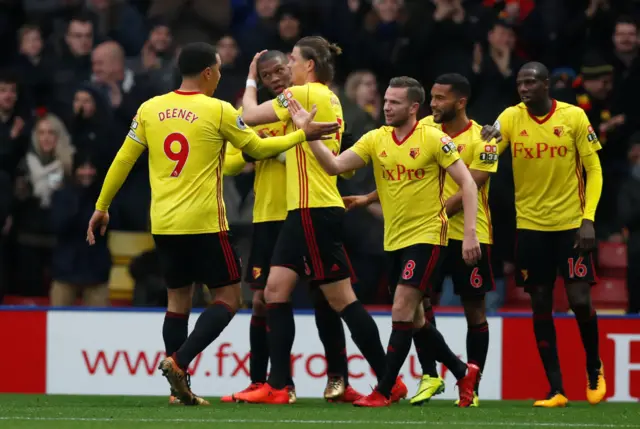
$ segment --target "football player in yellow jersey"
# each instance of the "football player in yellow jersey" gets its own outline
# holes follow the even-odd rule
[[[438,128],[449,135],[456,145],[460,157],[468,168],[478,187],[477,235],[481,244],[482,256],[476,265],[468,266],[462,258],[462,241],[464,237],[464,217],[462,212],[462,195],[452,177],[448,175],[445,180],[444,193],[446,211],[449,218],[448,245],[443,251],[442,266],[431,285],[433,294],[441,292],[445,276],[452,276],[455,293],[461,296],[468,325],[467,336],[467,360],[483,370],[486,360],[489,342],[489,331],[485,308],[485,293],[493,289],[494,283],[491,261],[492,230],[488,196],[490,175],[498,170],[498,150],[495,140],[486,143],[481,136],[482,127],[467,117],[466,110],[467,101],[471,95],[471,86],[464,76],[457,74],[446,74],[438,77],[431,90],[431,109],[434,115],[421,119],[420,123]],[[433,396],[444,392],[445,385],[436,368],[435,357],[436,351],[432,348],[423,350],[416,344],[419,359],[422,366],[423,375],[417,394],[409,401],[413,405],[419,405],[430,400]],[[369,195],[344,197],[348,209],[369,204],[379,199],[375,191]],[[436,325],[430,297],[425,297],[424,302],[424,312],[429,322]],[[472,406],[479,405],[477,387]]]
[[[250,345],[250,375],[251,383],[248,388],[238,393],[245,393],[256,389],[266,382],[269,355],[268,353],[266,323],[266,304],[264,298],[264,291],[269,273],[271,260],[277,239],[287,214],[286,189],[286,176],[284,158],[282,154],[277,157],[255,162],[253,226],[252,242],[245,280],[253,289],[252,312],[249,337]],[[320,338],[323,344],[327,361],[328,382],[324,394],[325,399],[352,402],[363,396],[349,385],[345,334],[340,316],[329,306],[322,293],[315,289],[313,295],[316,324]],[[288,66],[288,58],[283,52],[273,50],[256,57],[250,66],[256,70],[261,82],[274,96],[278,96],[287,88],[291,86],[291,70]],[[255,161],[245,153],[229,144],[224,166],[224,175],[238,175],[247,163]],[[271,124],[258,125],[253,129],[263,137],[285,135],[286,124],[279,121]],[[289,380],[287,384],[290,396],[290,403],[294,403],[296,398],[293,380]],[[222,402],[235,402],[235,393],[221,398]]]
[[[462,201],[465,208],[462,246],[458,250],[467,264],[473,265],[481,259],[481,249],[476,235],[477,187],[471,175],[460,158],[456,146],[450,137],[434,127],[419,123],[415,115],[425,98],[424,88],[414,79],[402,76],[391,80],[385,95],[384,110],[387,125],[364,135],[355,145],[337,157],[319,142],[310,142],[314,154],[324,169],[330,174],[334,175],[364,167],[368,162],[372,162],[385,223],[384,247],[390,258],[395,289],[392,313],[393,327],[387,350],[387,371],[376,389],[368,396],[353,403],[357,406],[378,407],[389,405],[394,382],[408,354],[416,330],[415,341],[419,349],[436,348],[438,357],[458,379],[460,391],[460,407],[470,407],[474,396],[474,389],[479,378],[479,367],[473,363],[465,364],[449,349],[435,326],[425,320],[422,301],[439,270],[447,240],[448,221],[444,199],[445,177],[447,171],[461,189]],[[290,109],[295,113],[299,107],[298,101],[292,101]]]
[[[547,399],[535,402],[534,406],[549,407],[564,407],[568,403],[564,393],[556,343],[556,333],[552,317],[553,303],[553,289],[557,273],[564,278],[568,300],[576,318],[586,354],[587,370],[587,399],[592,404],[598,404],[606,395],[606,385],[598,348],[599,341],[597,316],[591,301],[590,288],[596,281],[592,251],[595,245],[594,219],[603,184],[602,172],[597,152],[601,147],[596,134],[583,109],[550,98],[548,71],[543,64],[533,62],[523,66],[517,76],[517,86],[522,103],[506,109],[493,126],[502,134],[501,148],[511,147],[515,194],[517,232],[516,265],[516,280],[531,296],[536,342],[550,386],[550,392]],[[586,170],[586,186],[583,174]]]
[[[351,272],[350,265],[342,244],[342,223],[344,215],[344,205],[337,188],[337,179],[327,174],[320,166],[311,151],[309,144],[305,143],[297,149],[289,150],[286,155],[287,195],[288,212],[275,248],[265,292],[271,368],[268,382],[259,389],[236,396],[236,400],[253,403],[287,403],[286,382],[290,375],[290,355],[295,335],[295,328],[290,296],[300,277],[310,278],[312,287],[319,287],[332,308],[339,313],[347,325],[355,343],[380,380],[385,370],[385,354],[375,322],[355,296],[350,282]],[[342,109],[339,99],[326,85],[332,81],[334,72],[334,55],[340,52],[339,48],[320,37],[304,37],[297,42],[290,57],[290,64],[294,86],[287,89],[274,100],[258,105],[256,94],[255,75],[250,73],[243,101],[243,119],[249,126],[279,120],[287,122],[287,133],[296,130],[287,107],[294,97],[302,102],[307,109],[317,105],[317,119],[342,121]],[[334,153],[339,154],[343,128],[330,140],[323,142]],[[406,386],[399,384],[399,397],[406,395]],[[335,394],[342,394],[345,387],[343,383]]]
[[[178,398],[184,405],[201,405],[209,403],[191,392],[187,371],[188,364],[217,337],[231,320],[240,303],[240,262],[234,249],[228,229],[222,192],[222,169],[227,141],[258,159],[274,156],[310,138],[320,138],[339,129],[338,123],[311,123],[313,114],[293,118],[303,130],[286,136],[262,139],[245,125],[235,109],[229,104],[212,97],[220,78],[220,59],[214,47],[205,43],[192,43],[182,49],[178,62],[183,80],[179,90],[150,99],[141,105],[123,145],[108,171],[87,232],[87,240],[91,245],[95,243],[94,229],[104,235],[109,221],[108,208],[138,157],[148,148],[150,179],[152,192],[151,213],[152,231],[168,290],[168,307],[163,329],[167,357],[159,366]],[[194,283],[202,283],[214,290],[214,302],[200,316],[190,336],[186,335]]]

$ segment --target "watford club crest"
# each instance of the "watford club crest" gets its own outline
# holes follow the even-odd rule
[[[261,268],[259,267],[253,267],[252,270],[253,279],[258,279],[261,275]]]
[[[562,126],[557,126],[559,127],[554,127],[554,136],[555,134],[558,138],[562,136],[564,132]]]
[[[419,155],[420,152],[419,148],[411,148],[409,154],[410,157],[414,159],[416,159]]]

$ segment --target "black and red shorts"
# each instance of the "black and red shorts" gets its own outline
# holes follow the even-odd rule
[[[467,265],[462,256],[462,241],[449,239],[448,246],[443,249],[443,257],[441,268],[435,278],[433,284],[433,289],[434,293],[441,293],[444,280],[447,276],[451,276],[455,294],[460,296],[464,299],[482,298],[486,293],[495,289],[495,285],[492,266],[491,255],[491,245],[481,243],[482,258],[473,266]]]
[[[253,290],[261,290],[265,288],[270,270],[271,262],[276,244],[283,225],[285,221],[270,221],[268,222],[261,222],[253,224],[252,240],[250,254],[247,269],[245,275],[245,282],[249,284]]]
[[[289,268],[296,272],[300,277],[312,280],[312,284],[319,285],[333,282],[352,277],[352,269],[342,242],[343,221],[345,210],[339,207],[297,209],[289,211],[280,232],[274,251],[271,266],[281,266]]]
[[[395,287],[400,284],[414,287],[418,289],[427,296],[431,296],[431,292],[433,282],[439,271],[442,261],[442,254],[445,247],[437,245],[427,244],[417,244],[404,248],[386,252],[389,261],[390,273],[391,275],[389,279],[390,291],[395,291]]]
[[[205,284],[210,288],[217,288],[241,282],[241,262],[237,252],[233,245],[230,232],[224,231],[219,233],[172,235],[153,235],[161,267],[168,289],[175,289],[189,286],[195,283]]]
[[[580,252],[575,246],[577,229],[558,231],[541,231],[518,229],[516,237],[515,263],[516,267],[516,284],[521,287],[540,286],[546,286],[553,287],[557,276],[563,277],[565,283],[585,282],[594,285],[597,280],[594,263],[593,252]]]

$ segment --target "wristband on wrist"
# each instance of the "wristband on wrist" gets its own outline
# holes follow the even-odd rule
[[[256,80],[252,79],[247,79],[246,83],[246,87],[252,87],[257,89],[257,84]]]

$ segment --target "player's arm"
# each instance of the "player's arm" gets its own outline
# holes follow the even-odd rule
[[[331,176],[339,175],[345,173],[364,167],[366,163],[360,156],[350,149],[336,156],[321,142],[323,141],[308,141],[309,145],[314,155],[323,169]]]
[[[492,126],[485,125],[480,133],[484,141],[489,142],[494,138],[498,146],[498,155],[502,154],[509,146],[512,138],[513,137],[511,133],[514,113],[515,113],[514,108],[510,107],[503,111]]]
[[[235,176],[241,173],[247,163],[243,156],[243,152],[237,149],[231,144],[227,142],[226,154],[223,166],[223,174],[226,176]]]
[[[244,122],[250,126],[275,122],[279,119],[273,106],[272,101],[268,101],[258,105],[258,96],[257,83],[258,79],[257,64],[259,58],[265,51],[261,51],[255,55],[250,65],[245,91],[243,97],[242,109],[243,109],[242,115]]]
[[[220,120],[219,129],[224,139],[253,158],[258,160],[273,157],[308,139],[320,139],[324,136],[335,133],[339,128],[339,123],[312,122],[315,115],[315,110],[305,116],[305,120],[299,130],[287,135],[262,139],[251,129],[247,127],[242,118],[234,108],[229,103],[221,102],[222,113]]]
[[[585,205],[583,215],[582,224],[578,231],[576,239],[576,246],[582,250],[587,251],[592,249],[596,246],[594,224],[595,214],[602,192],[603,180],[602,169],[597,151],[601,149],[601,145],[595,132],[583,110],[580,109],[576,111],[576,130],[575,143],[583,164],[586,174]]]
[[[463,258],[467,264],[473,265],[480,259],[481,255],[480,247],[476,232],[477,202],[477,186],[465,164],[461,161],[455,144],[448,135],[432,129],[439,134],[434,137],[439,139],[438,146],[435,150],[436,152],[435,156],[438,163],[441,167],[445,169],[459,187],[462,194],[462,203],[464,211],[464,221]]]
[[[359,207],[365,207],[369,206],[374,203],[379,202],[379,199],[377,190],[375,190],[369,194],[363,195],[355,195],[347,196],[343,197],[343,201],[347,210],[350,210]]]
[[[136,117],[132,122],[131,127],[122,146],[118,152],[109,169],[106,176],[99,196],[96,205],[96,210],[104,212],[108,211],[110,205],[118,191],[123,184],[131,170],[137,160],[147,147],[145,131],[141,116],[142,112],[142,105]]]
[[[498,155],[498,147],[494,139],[490,142],[474,145],[476,149],[473,155],[473,159],[469,167],[470,173],[479,190],[482,188],[493,173],[497,172],[499,156]],[[450,217],[455,215],[463,208],[462,203],[462,191],[460,190],[447,200],[445,205],[447,215]]]

